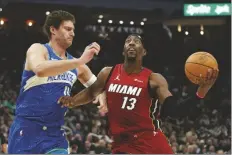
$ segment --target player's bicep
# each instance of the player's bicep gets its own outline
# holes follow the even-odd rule
[[[35,44],[34,44],[29,48],[27,52],[26,63],[26,68],[27,70],[31,70],[36,73],[37,71],[38,66],[46,60],[46,48],[42,45],[37,43]]]
[[[156,88],[156,91],[155,91],[158,98],[161,104],[162,103],[163,103],[166,98],[170,96],[172,96],[171,92],[169,91],[168,84],[166,80],[162,75],[153,73],[151,77],[151,81],[150,82],[153,88]]]

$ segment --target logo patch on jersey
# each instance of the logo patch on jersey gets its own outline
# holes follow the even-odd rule
[[[113,80],[117,80],[120,81],[120,75],[116,75],[118,76]]]
[[[108,92],[114,92],[124,94],[130,95],[139,96],[142,90],[142,88],[132,86],[124,85],[114,84],[110,84],[109,89],[108,87]]]
[[[141,83],[142,83],[144,82],[138,79],[134,79],[134,81]]]

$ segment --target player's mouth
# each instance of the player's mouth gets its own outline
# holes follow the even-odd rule
[[[127,53],[135,53],[137,51],[133,48],[129,48],[127,51],[129,52]]]
[[[127,51],[129,57],[136,57],[136,53],[137,53],[135,49],[133,48],[129,48]]]

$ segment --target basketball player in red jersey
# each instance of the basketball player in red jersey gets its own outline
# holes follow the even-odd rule
[[[144,49],[141,37],[137,35],[129,35],[125,42],[123,54],[125,59],[123,64],[119,64],[113,67],[106,67],[100,71],[96,82],[90,87],[85,89],[73,97],[62,97],[59,102],[68,107],[73,107],[89,103],[98,95],[105,90],[107,99],[108,116],[110,133],[114,140],[112,153],[151,154],[172,154],[173,152],[165,136],[159,128],[159,117],[163,117],[167,116],[176,117],[177,108],[176,104],[177,100],[172,95],[168,89],[168,85],[165,79],[162,75],[153,72],[146,68],[142,67],[142,62],[143,58],[146,54],[146,50]],[[203,98],[207,93],[214,83],[219,72],[210,70],[208,73],[207,80],[204,80],[200,85],[197,92],[197,97],[192,97],[195,99]],[[159,109],[158,102],[163,104],[159,113]],[[151,115],[156,113],[156,115]]]

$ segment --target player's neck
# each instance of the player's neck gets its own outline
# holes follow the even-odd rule
[[[137,63],[139,62],[124,62],[124,65],[123,66],[126,73],[130,74],[134,73],[138,73],[141,72],[141,71],[143,67],[142,66],[142,62]]]
[[[62,58],[66,58],[65,54],[66,50],[66,49],[61,46],[56,42],[51,40],[50,42],[49,40],[49,44],[57,56],[61,57]]]

